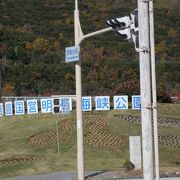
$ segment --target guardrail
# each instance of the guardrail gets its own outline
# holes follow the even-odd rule
[[[29,99],[37,99],[39,101],[41,99],[46,98],[44,99],[49,98],[51,97],[43,96],[3,96],[1,97],[2,101],[2,102],[9,101],[24,100],[25,102]]]
[[[40,99],[57,98],[64,97],[68,97],[73,98],[71,99],[75,101],[76,99],[76,95],[53,95],[51,96],[2,96],[1,98],[2,102],[9,101],[24,100],[25,102],[30,99],[38,99],[36,100],[40,101]]]

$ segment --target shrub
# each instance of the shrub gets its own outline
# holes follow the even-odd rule
[[[135,166],[134,165],[130,160],[126,160],[123,165],[124,168],[128,171],[129,171],[133,170]]]

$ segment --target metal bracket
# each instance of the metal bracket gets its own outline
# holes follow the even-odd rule
[[[157,109],[157,106],[149,105],[145,108],[150,109]]]
[[[143,53],[147,52],[150,52],[149,48],[144,47],[140,49],[139,48],[138,52],[145,52]]]
[[[148,3],[153,0],[142,0],[143,1],[141,2]]]
[[[157,106],[152,106],[152,109],[157,109]]]
[[[145,108],[148,109],[152,109],[153,108],[152,105],[149,105]]]

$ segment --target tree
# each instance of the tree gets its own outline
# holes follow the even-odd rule
[[[175,29],[171,28],[168,32],[168,37],[172,38],[176,38],[177,34],[177,31]]]
[[[129,68],[129,70],[128,71],[124,71],[121,76],[121,80],[124,81],[131,80],[135,80],[139,79],[137,72],[135,69]]]
[[[15,61],[17,57],[16,58],[16,54],[14,48],[10,47],[9,47],[6,52],[6,55],[7,59]]]
[[[38,37],[33,43],[33,48],[34,50],[42,53],[46,53],[50,52],[51,48],[50,44],[48,40],[48,39],[42,37]]]
[[[15,95],[15,93],[14,89],[15,89],[13,85],[9,84],[5,84],[3,87],[2,91],[2,95],[6,96],[10,96]]]
[[[159,43],[157,45],[155,49],[157,57],[158,55],[160,59],[161,60],[166,60],[167,54],[167,46],[165,41],[164,40]]]
[[[127,80],[129,81],[125,81],[122,83],[118,83],[117,85],[117,83],[113,86],[110,94],[113,95],[128,95],[130,97],[134,94],[139,94],[140,92],[138,91],[140,91],[139,87],[140,89],[139,81],[131,81]]]
[[[29,42],[27,42],[25,46],[25,49],[29,52],[31,52],[33,49],[33,43]]]
[[[74,80],[74,76],[70,73],[66,73],[64,77],[65,80],[68,81]]]
[[[1,43],[0,41],[0,59],[5,59],[5,52],[7,48],[5,43]]]
[[[24,48],[20,46],[16,46],[18,47],[15,47],[15,50],[16,56],[18,60],[18,61],[22,61],[24,64],[28,64],[29,60],[27,56],[26,52]]]

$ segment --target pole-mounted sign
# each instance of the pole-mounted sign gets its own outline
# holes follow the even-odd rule
[[[74,46],[70,47],[67,47],[65,50],[65,61],[68,62],[74,62],[79,61],[79,57],[80,47],[78,46]]]

